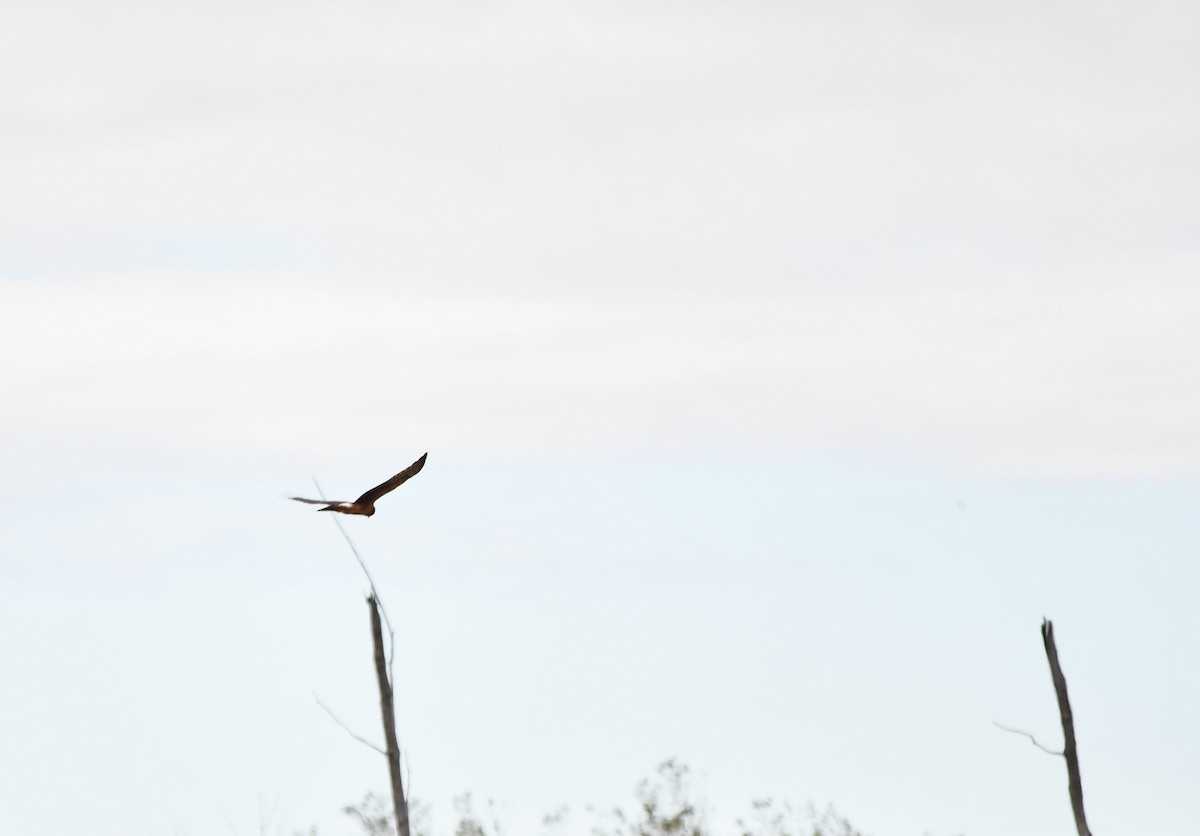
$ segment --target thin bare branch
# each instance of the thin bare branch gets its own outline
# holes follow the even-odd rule
[[[402,752],[405,772],[405,783],[407,787],[406,794],[407,798],[412,798],[411,767],[408,752]]]
[[[395,631],[385,606],[379,596],[376,584],[366,564],[352,539],[346,530],[342,522],[337,515],[333,513],[332,518],[339,529],[354,555],[369,583],[371,593],[378,603],[383,620],[394,643]],[[390,648],[393,652],[389,655],[394,656],[394,648]]]
[[[219,811],[227,827],[234,836],[240,836],[240,834],[233,824],[227,813],[223,809]]]
[[[375,582],[371,573],[352,539],[348,533],[339,517],[335,512],[330,515],[352,552],[369,583],[371,594],[378,603],[380,611],[389,633],[389,673],[390,681],[394,682],[395,631],[385,606],[379,596]],[[321,500],[326,500],[325,493],[314,473],[312,478]]]
[[[369,583],[372,593],[376,592],[376,585],[370,572],[353,542],[346,531],[336,513],[332,513],[330,516],[338,527],[365,575]],[[319,495],[324,502],[326,497],[322,487],[314,474],[312,478]]]
[[[353,738],[374,750],[380,754],[386,756],[387,754],[386,750],[360,735],[356,733],[346,724],[332,712],[332,710],[323,703],[315,693],[313,695],[316,702],[337,724]]]
[[[993,720],[993,725],[1002,730],[1023,736],[1029,739],[1036,747],[1049,754],[1057,756],[1062,756],[1064,752],[1054,750],[1047,747],[1042,744],[1031,734],[1022,730],[1006,726]]]
[[[388,674],[389,682],[394,689],[395,683],[394,667],[396,655],[395,638],[395,632],[387,618],[386,610],[383,614],[389,632],[388,661]]]

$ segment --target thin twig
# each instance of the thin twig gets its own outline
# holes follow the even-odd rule
[[[363,560],[355,545],[342,525],[336,513],[331,513],[331,517],[339,529],[368,580],[372,593],[376,590],[375,582],[367,566]],[[325,494],[315,474],[312,477],[319,495],[324,502],[326,499]]]
[[[313,695],[316,702],[339,726],[355,739],[379,753],[386,756],[386,751],[369,740],[361,736],[355,732],[331,711],[314,693]]]
[[[394,635],[394,629],[384,605],[379,599],[377,587],[369,570],[352,539],[339,518],[334,514],[332,518],[342,534],[363,571],[369,583],[371,593],[379,603],[384,622],[387,626],[390,634]]]
[[[406,775],[405,781],[407,788],[407,797],[412,798],[411,764],[407,751],[402,752],[402,753]]]
[[[395,632],[389,616],[378,594],[376,585],[371,573],[353,541],[336,513],[332,513],[331,517],[349,546],[360,567],[368,581],[372,595],[378,603],[384,622],[387,626],[389,634],[389,673],[390,681],[394,682]],[[322,500],[326,499],[325,494],[314,473],[312,479]]]
[[[1049,754],[1057,756],[1063,756],[1064,752],[1054,750],[1047,747],[1042,744],[1031,734],[1022,730],[1006,726],[993,720],[993,725],[1002,730],[1027,737],[1036,747]]]
[[[395,682],[394,667],[396,655],[395,648],[395,632],[388,621],[389,637],[389,647],[388,670],[389,681],[394,689]],[[386,611],[384,614],[386,620]]]
[[[334,514],[333,519],[356,558],[369,582],[371,594],[377,602],[384,622],[388,630],[389,637],[388,656],[389,682],[394,683],[395,635],[395,630],[385,607],[379,595],[373,578],[352,539],[349,535],[340,519]]]

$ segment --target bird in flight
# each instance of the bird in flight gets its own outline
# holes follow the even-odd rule
[[[371,516],[375,513],[374,503],[383,496],[390,492],[421,471],[427,458],[427,452],[408,467],[384,482],[370,489],[352,502],[319,500],[297,497],[289,497],[296,501],[310,504],[325,505],[318,511],[332,511],[345,514]]]

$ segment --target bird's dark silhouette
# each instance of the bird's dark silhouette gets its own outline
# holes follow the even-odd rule
[[[318,511],[331,511],[352,515],[372,516],[375,512],[374,503],[383,496],[390,492],[421,471],[427,458],[427,452],[407,468],[380,484],[365,492],[353,502],[320,500],[298,497],[289,497],[293,500],[310,504],[325,505]]]

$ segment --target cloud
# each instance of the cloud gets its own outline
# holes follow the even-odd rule
[[[5,107],[3,174],[9,249],[68,250],[78,237],[173,237],[185,232],[306,240],[338,264],[452,273],[483,284],[501,277],[544,288],[575,280],[717,282],[732,269],[744,268],[741,281],[774,288],[807,265],[806,255],[875,250],[902,261],[906,246],[959,247],[991,257],[1179,244],[1200,174],[1192,149],[1200,128],[1189,94],[1200,63],[1173,32],[1180,23],[1154,14],[1127,21],[1110,12],[1067,21],[1058,7],[1022,7],[974,17],[919,3],[880,16],[769,4],[612,7],[528,3],[488,9],[352,4],[337,7],[256,3],[213,10],[207,4],[38,7],[18,15],[3,59],[6,75],[25,79]]]
[[[5,92],[0,160],[5,350],[23,362],[3,375],[22,406],[0,421],[23,436],[123,439],[190,449],[294,450],[313,444],[363,449],[397,435],[463,450],[739,449],[797,453],[839,451],[932,458],[956,467],[1033,472],[1194,473],[1196,338],[1181,312],[1194,309],[1196,141],[1200,128],[1188,81],[1200,68],[1180,12],[1153,7],[1129,20],[1119,7],[1009,6],[984,13],[921,3],[861,13],[838,6],[648,4],[603,7],[528,2],[489,8],[378,4],[50,5],[22,8],[5,32],[0,69],[24,83]]]
[[[366,454],[386,439],[473,455],[727,450],[776,454],[863,453],[926,458],[945,466],[994,472],[1155,475],[1196,473],[1200,451],[1189,428],[1200,418],[1200,402],[1191,391],[1200,352],[1188,314],[1200,301],[1187,264],[1161,265],[1159,280],[1129,283],[1124,272],[1096,272],[1086,289],[1052,276],[998,276],[982,286],[849,287],[766,300],[752,297],[648,295],[625,299],[542,300],[507,297],[422,296],[391,287],[285,274],[212,281],[204,275],[10,285],[0,290],[6,317],[0,350],[23,359],[5,372],[3,384],[21,406],[2,419],[9,435],[136,442],[185,451],[245,449],[296,456],[318,440],[328,455]]]

